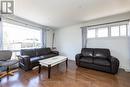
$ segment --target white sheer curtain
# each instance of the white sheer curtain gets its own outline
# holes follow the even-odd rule
[[[2,39],[3,35],[2,30],[2,26],[1,17],[0,19],[0,51],[2,48]]]
[[[82,31],[82,48],[86,48],[87,46],[87,27],[81,27]]]
[[[42,47],[46,47],[46,41],[47,37],[46,33],[46,29],[42,29]]]
[[[129,63],[129,66],[127,70],[129,73],[130,71],[130,21],[129,19],[128,28],[128,36],[129,34],[128,39],[128,45],[129,57],[129,61],[128,59]]]

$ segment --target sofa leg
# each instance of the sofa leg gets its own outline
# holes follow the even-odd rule
[[[27,71],[31,71],[32,69],[21,66],[19,66],[22,70]]]

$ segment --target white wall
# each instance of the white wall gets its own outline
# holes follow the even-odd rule
[[[93,25],[103,23],[107,23],[109,22],[122,20],[126,19],[130,19],[130,12],[126,13],[125,13],[117,15],[101,18],[89,21],[88,21],[84,23],[79,24],[70,26],[60,29],[55,30],[56,36],[56,46],[59,51],[60,51],[61,55],[64,55],[68,57],[69,59],[74,60],[75,60],[75,55],[78,53],[80,53],[82,46],[82,39],[80,26],[81,27],[89,25]],[[97,47],[104,48],[109,48],[111,50],[111,54],[116,57],[120,60],[120,67],[121,67],[127,70],[130,70],[130,60],[128,46],[129,46],[128,43],[128,39],[126,38],[113,38],[105,39],[101,38],[103,39],[99,39],[93,40],[95,39],[89,39],[88,42],[88,47],[93,47],[93,48]]]
[[[128,41],[128,38],[122,37],[115,37],[111,38],[112,37],[108,38],[104,38],[94,39],[89,39],[88,42],[88,47],[93,48],[109,48],[111,51],[111,55],[117,57],[119,59],[120,63],[120,67],[128,70],[130,68],[129,63],[130,62],[129,57]]]
[[[81,38],[81,29],[78,28],[81,26],[73,26],[71,27],[70,27],[62,29],[56,30],[56,46],[59,51],[60,51],[61,55],[66,55],[69,59],[74,60],[76,54],[79,53],[80,53],[81,48],[82,46],[82,44],[81,41],[82,43]]]

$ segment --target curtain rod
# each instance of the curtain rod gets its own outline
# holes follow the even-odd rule
[[[41,29],[44,29],[41,27],[33,26],[33,25],[22,22],[9,18],[6,17],[6,19],[8,19],[16,22],[19,23],[23,24],[27,26],[27,25],[33,27]]]
[[[100,24],[93,25],[87,26],[83,26],[86,27],[92,27],[97,26],[110,24],[122,22],[126,21],[130,21],[130,19],[125,19],[127,20],[124,20],[112,22]],[[81,28],[83,28],[82,26]]]

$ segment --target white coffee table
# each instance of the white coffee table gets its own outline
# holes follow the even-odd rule
[[[68,58],[64,56],[54,56],[56,57],[47,58],[49,59],[44,59],[39,61],[39,74],[41,70],[41,66],[44,66],[48,68],[48,78],[50,78],[51,68],[52,67],[66,61],[66,69],[68,65]]]

